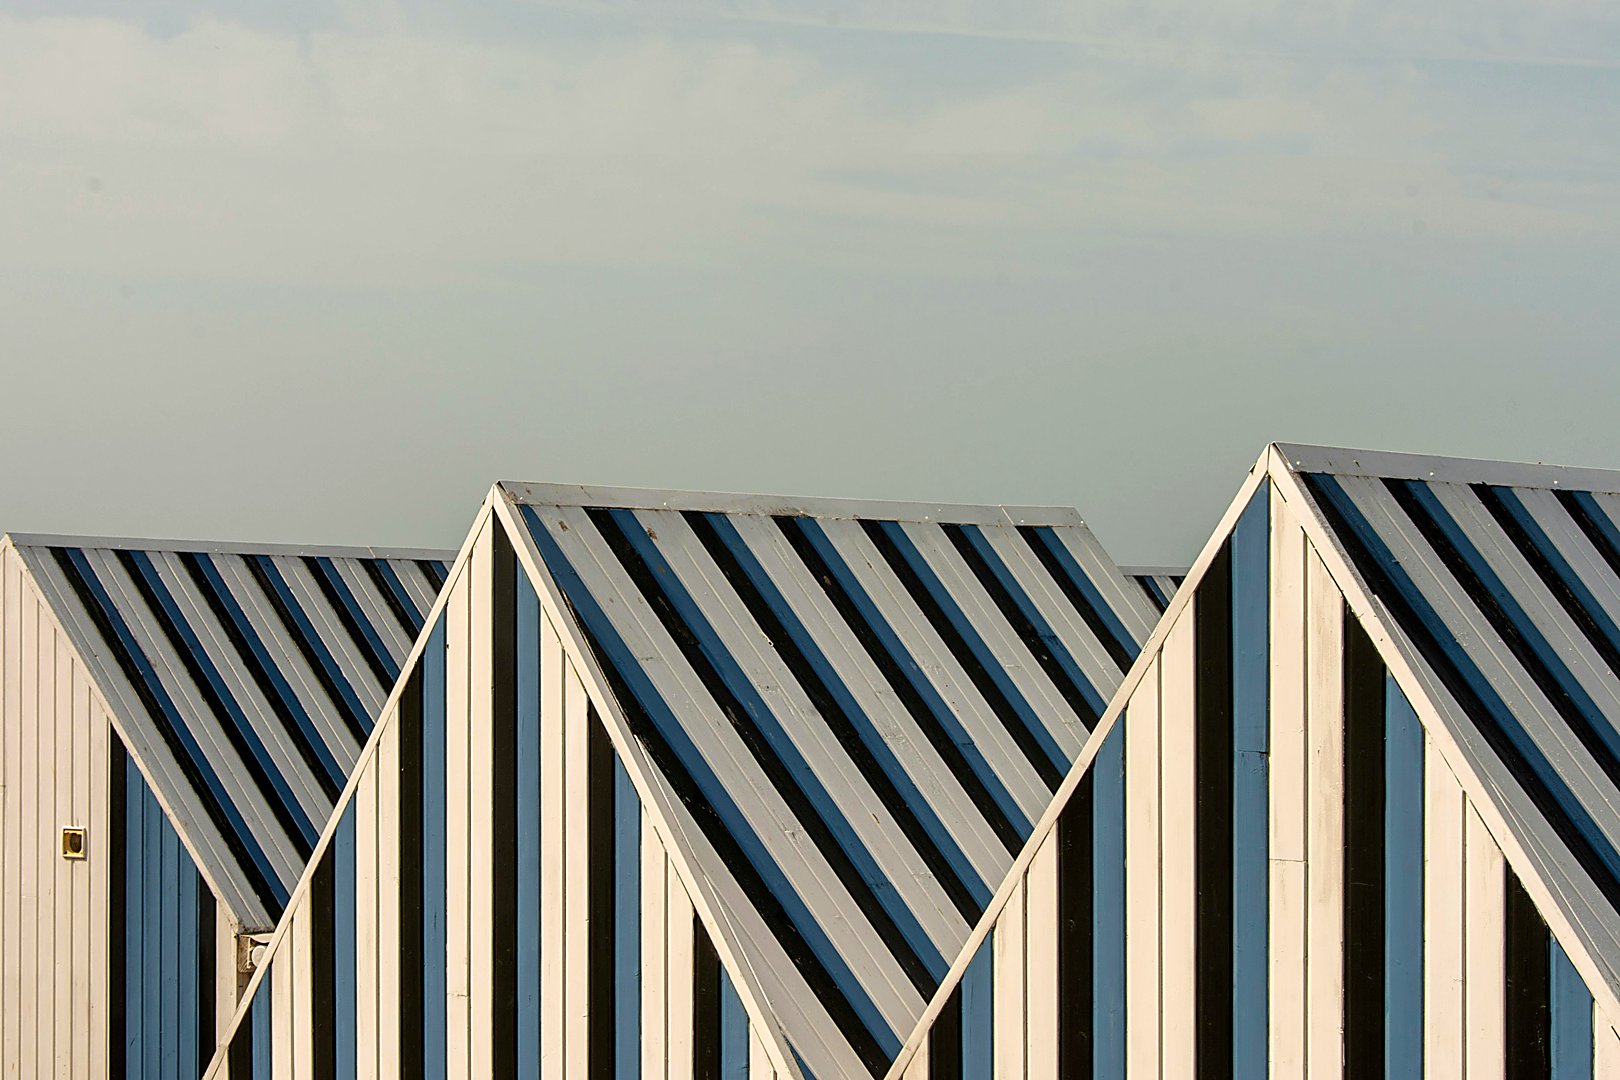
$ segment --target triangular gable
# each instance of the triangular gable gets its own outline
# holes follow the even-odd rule
[[[498,510],[513,526],[541,593],[568,613],[576,659],[631,773],[668,820],[673,865],[691,877],[688,887],[757,1022],[784,1037],[790,1056],[816,1075],[882,1074],[966,940],[977,915],[1076,753],[1153,618],[1148,594],[1123,579],[1072,512],[840,503],[504,485]]]
[[[1261,455],[1120,687],[1072,770],[889,1073],[892,1080],[904,1075],[970,964],[1024,887],[1065,812],[1140,691],[1155,699],[1143,681],[1156,668],[1170,635],[1192,632],[1178,623],[1263,485],[1271,483],[1303,534],[1326,579],[1358,622],[1428,738],[1480,820],[1605,1016],[1620,1016],[1620,955],[1613,854],[1620,831],[1620,798],[1613,787],[1620,716],[1611,638],[1620,599],[1620,473],[1274,445]]]
[[[114,726],[212,888],[246,930],[275,926],[444,577],[446,552],[258,546],[51,536],[10,536],[32,579],[109,706]]]

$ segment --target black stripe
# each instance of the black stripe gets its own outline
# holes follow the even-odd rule
[[[341,781],[330,774],[319,753],[306,736],[302,725],[292,712],[271,674],[260,661],[252,645],[242,633],[226,604],[203,569],[200,561],[209,556],[194,553],[181,553],[179,557],[198,592],[202,596],[245,667],[275,714],[287,738],[295,746],[309,773],[329,800],[335,802],[341,792]]]
[[[400,1073],[402,1080],[423,1080],[424,982],[424,934],[422,842],[423,828],[423,688],[420,664],[413,665],[399,700],[397,723],[400,763],[398,820],[400,879],[399,909],[400,945]]]
[[[191,758],[170,717],[145,679],[138,665],[115,630],[110,619],[77,569],[66,549],[52,548],[52,554],[69,585],[98,632],[169,749],[216,831],[229,850],[252,890],[268,911],[281,911],[282,901],[240,839],[220,801],[195,761]]]
[[[587,711],[587,819],[590,823],[587,858],[588,876],[588,1072],[596,1080],[611,1080],[615,1076],[616,1022],[615,993],[615,861],[616,831],[614,827],[615,791],[615,751],[593,704]]]
[[[868,718],[849,715],[810,663],[720,536],[706,513],[687,510],[684,517],[826,724],[878,799],[889,812],[965,921],[972,925],[982,912],[966,885],[928,835],[927,831],[861,738],[858,725],[869,724]]]
[[[610,661],[586,622],[571,611],[626,718],[626,722],[707,840],[824,1009],[874,1076],[882,1076],[890,1059],[801,934],[786,911],[720,818],[614,665]]]
[[[315,1080],[336,1080],[336,992],[335,877],[333,865],[336,849],[335,845],[329,847],[317,865],[312,880],[309,898],[311,961],[311,1015],[315,1018],[312,1035],[312,1075]]]
[[[1015,708],[900,551],[880,521],[861,520],[862,528],[990,708],[1041,780],[1050,790],[1055,791],[1062,781],[1062,771],[1052,762]]]
[[[699,918],[694,917],[693,1024],[693,1080],[721,1080],[722,1019],[721,1012],[721,966],[713,944]]]
[[[1082,687],[1075,683],[1071,671],[1058,660],[1047,638],[1038,631],[966,534],[964,525],[944,525],[942,529],[1003,616],[1015,631],[1074,713],[1089,731],[1099,719]]]
[[[1469,565],[1467,559],[1449,540],[1440,526],[1414,492],[1413,485],[1422,482],[1385,480],[1385,486],[1512,653],[1593,759],[1613,783],[1620,786],[1620,762],[1594,727],[1593,721],[1574,700],[1557,675],[1525,636],[1524,631],[1507,613]]]
[[[227,1061],[230,1077],[245,1080],[257,1080],[253,1071],[253,1013],[259,1006],[257,999],[239,1024],[231,1039],[227,1054]]]
[[[518,1014],[517,939],[518,888],[517,753],[517,608],[518,566],[506,529],[494,529],[492,569],[492,762],[490,787],[493,806],[492,823],[492,953],[492,1065],[495,1076],[517,1075]],[[593,921],[591,931],[593,943],[600,932]]]
[[[1196,933],[1198,1025],[1196,1035],[1199,1080],[1231,1080],[1233,1067],[1232,993],[1233,959],[1233,809],[1232,590],[1231,544],[1229,539],[1220,549],[1200,583],[1194,605],[1195,655],[1196,888],[1197,896]]]
[[[408,598],[398,594],[396,582],[390,580],[381,567],[382,560],[362,559],[358,562],[363,566],[377,593],[381,595],[407,640],[414,641],[422,626],[422,617],[414,609],[414,603],[407,609]]]
[[[127,934],[126,918],[127,878],[127,784],[128,756],[121,738],[114,733],[109,739],[109,825],[108,1004],[108,1066],[110,1080],[125,1080],[127,1034],[126,1030]]]
[[[816,804],[808,797],[715,666],[691,628],[683,621],[658,579],[620,527],[618,518],[609,510],[588,507],[587,513],[608,545],[773,788],[848,893],[853,904],[849,917],[863,914],[920,995],[927,998],[938,984],[827,824]]]
[[[776,517],[775,524],[838,612],[949,771],[1011,855],[1016,856],[1022,848],[1023,837],[1007,817],[966,759],[956,742],[935,716],[905,674],[896,659],[883,644],[803,531],[797,518]]]
[[[356,716],[346,702],[344,695],[300,627],[296,618],[284,602],[269,577],[268,556],[245,556],[243,561],[264,597],[276,613],[288,637],[294,644],[331,702],[333,707],[360,746],[367,742],[366,718]]]
[[[261,763],[238,724],[238,716],[246,723],[246,717],[226,703],[209,678],[200,660],[164,609],[156,590],[131,551],[119,549],[113,554],[135,587],[153,620],[157,624],[196,690],[212,713],[216,729],[225,735],[238,761],[239,770],[250,778],[284,833],[302,860],[307,861],[314,847],[304,834],[310,823],[302,820],[302,807],[285,803],[265,765]]]
[[[1093,906],[1094,772],[1086,772],[1058,820],[1056,832],[1058,888],[1058,1012],[1059,1020],[1058,1075],[1068,1080],[1091,1080],[1094,1066]]]
[[[1406,628],[1420,654],[1520,786],[1543,819],[1551,825],[1562,842],[1611,905],[1620,910],[1620,882],[1616,882],[1604,859],[1568,814],[1553,791],[1521,755],[1499,717],[1487,705],[1440,641],[1436,639],[1408,596],[1348,520],[1335,495],[1316,474],[1304,474],[1316,502],[1347,551],[1357,571],[1366,580],[1376,598],[1390,610],[1398,624]]]
[[[1044,527],[1026,525],[1017,527],[1020,534],[1045,568],[1052,580],[1056,582],[1071,605],[1105,649],[1122,674],[1128,671],[1135,657],[1135,643],[1120,641],[1109,628],[1107,622],[1095,608],[1042,537]]]
[[[193,869],[197,877],[196,891],[197,901],[197,950],[198,992],[197,1009],[198,1015],[197,1076],[203,1075],[212,1059],[217,1038],[215,1001],[217,988],[216,925],[216,900],[202,876]]]
[[[1607,532],[1591,515],[1576,493],[1568,490],[1558,490],[1553,493],[1561,505],[1615,575],[1620,576],[1620,550],[1616,549]]]
[[[351,611],[342,598],[341,591],[348,585],[336,579],[338,572],[328,559],[305,555],[301,560],[330,607],[337,616],[344,629],[365,660],[379,686],[385,690],[390,690],[398,671],[391,657],[378,652],[372,642],[372,635],[377,632],[370,626],[361,626],[356,613]]]
[[[1551,1025],[1550,934],[1538,911],[1511,869],[1505,869],[1505,1031],[1506,1075],[1516,1080],[1551,1080]]]
[[[1341,603],[1343,633],[1344,787],[1344,873],[1342,958],[1344,975],[1346,1076],[1380,1080],[1385,1071],[1385,946],[1386,670],[1363,626]]]
[[[929,1032],[929,1080],[963,1080],[962,1027],[962,991],[959,983],[946,1001]]]
[[[420,559],[414,562],[432,584],[435,594],[443,588],[446,578],[445,572],[441,564],[434,560]]]

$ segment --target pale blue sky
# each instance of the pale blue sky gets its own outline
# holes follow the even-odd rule
[[[509,478],[900,498],[1077,504],[1121,562],[1186,561],[1268,439],[1620,466],[1620,8],[1590,0],[1274,3],[1257,0],[994,4],[968,0],[653,0],[439,4],[0,1],[0,529],[454,545],[491,480]]]

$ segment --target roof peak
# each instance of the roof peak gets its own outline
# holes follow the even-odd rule
[[[533,505],[594,506],[628,509],[648,509],[844,519],[871,519],[941,523],[1085,526],[1076,509],[1063,506],[1014,506],[892,501],[666,489],[501,481],[497,485],[514,503]]]
[[[1276,442],[1272,446],[1294,472],[1418,480],[1431,482],[1492,485],[1603,492],[1620,492],[1620,470],[1577,467],[1553,464],[1442,456]]]

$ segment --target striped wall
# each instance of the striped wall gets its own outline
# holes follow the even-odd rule
[[[366,753],[313,868],[299,887],[209,1075],[260,1080],[401,1077],[657,1077],[663,1080],[769,1080],[775,1071],[656,828],[584,689],[585,684],[497,522],[486,514]]]
[[[933,1005],[928,1030],[890,1075],[907,1079],[1079,1077],[1180,1078],[1266,1077],[1605,1080],[1620,1076],[1620,1038],[1503,856],[1502,849],[1364,630],[1301,525],[1299,505],[1262,480],[1205,563],[1127,685],[1117,720],[1097,739],[1094,757],[1020,860],[1017,876],[1002,888],[976,958]],[[963,1060],[974,979],[990,983],[994,1005],[978,1014],[994,1045],[989,1069]],[[1118,814],[1122,862],[1099,823]],[[1092,843],[1085,876],[1072,869],[1081,836]]]
[[[0,792],[0,1077],[13,1078],[44,1076],[99,1078],[108,1075],[107,1012],[108,991],[107,926],[111,881],[107,754],[109,729],[107,711],[53,615],[40,598],[16,549],[0,544]],[[87,829],[86,859],[72,862],[61,856],[61,829],[70,825]]]

